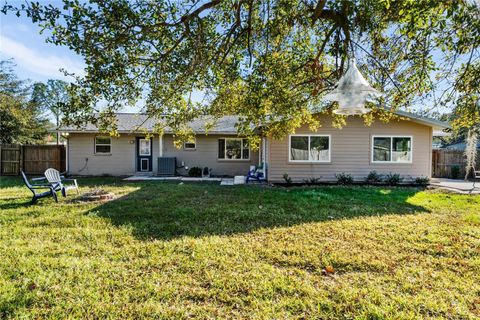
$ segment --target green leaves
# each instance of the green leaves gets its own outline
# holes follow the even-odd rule
[[[431,95],[436,86],[433,79],[436,74],[443,73],[443,79],[455,84],[459,67],[458,60],[471,53],[477,59],[480,40],[480,26],[471,6],[462,2],[366,0],[331,1],[269,0],[208,0],[196,2],[159,0],[154,2],[118,0],[92,1],[87,3],[76,0],[64,0],[62,8],[33,3],[17,8],[5,4],[4,12],[22,11],[51,32],[50,43],[67,46],[84,57],[86,64],[85,74],[71,89],[71,102],[65,112],[70,122],[97,121],[92,114],[102,101],[107,103],[106,114],[118,110],[123,106],[145,101],[144,111],[157,119],[163,118],[168,126],[187,132],[186,123],[195,116],[209,115],[215,118],[229,114],[238,114],[244,119],[239,128],[241,134],[253,137],[255,128],[261,123],[265,134],[281,137],[304,123],[315,127],[319,125],[311,114],[313,110],[327,110],[321,100],[323,94],[331,89],[345,69],[347,57],[355,55],[362,72],[374,86],[386,93],[381,108],[395,109],[428,104],[433,105]],[[190,98],[192,92],[206,96],[193,102]],[[451,98],[448,103],[451,108],[456,100]],[[101,127],[115,128],[111,122]]]
[[[25,81],[19,80],[13,70],[13,63],[9,60],[5,61],[0,61],[0,143],[42,143],[44,138],[47,134],[47,130],[49,126],[48,121],[43,117],[41,108],[35,100],[30,99],[31,87]]]

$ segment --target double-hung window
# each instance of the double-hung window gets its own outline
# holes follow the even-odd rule
[[[111,152],[111,137],[107,136],[96,136],[95,139],[95,154],[110,154]]]
[[[379,163],[412,163],[412,137],[408,136],[372,136],[372,162]]]
[[[250,160],[250,149],[249,144],[247,139],[239,138],[222,138],[218,140],[218,159],[225,160]]]
[[[330,135],[291,135],[289,138],[289,161],[294,162],[330,162],[330,139],[331,139]]]

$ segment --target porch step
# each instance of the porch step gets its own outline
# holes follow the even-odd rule
[[[154,175],[153,172],[135,172],[135,176],[152,176]]]

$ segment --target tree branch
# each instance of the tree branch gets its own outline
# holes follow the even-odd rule
[[[319,0],[314,10],[312,17],[312,25],[319,19],[322,13],[326,3],[326,0]]]

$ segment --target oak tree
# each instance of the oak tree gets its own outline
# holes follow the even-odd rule
[[[34,2],[19,5],[6,3],[2,11],[27,15],[47,32],[49,42],[69,47],[85,59],[85,74],[77,77],[70,89],[72,97],[66,111],[68,123],[80,124],[86,121],[99,121],[101,128],[115,132],[113,112],[127,104],[143,103],[146,114],[163,121],[158,127],[159,132],[166,124],[175,131],[179,140],[193,134],[186,123],[199,115],[209,115],[213,120],[227,114],[238,114],[242,119],[238,128],[241,133],[252,138],[255,145],[254,131],[261,123],[264,134],[279,137],[304,124],[314,129],[321,125],[314,112],[328,113],[336,106],[322,102],[322,96],[330,90],[345,70],[349,58],[355,56],[360,69],[373,86],[385,94],[380,104],[370,105],[376,110],[364,117],[367,124],[378,118],[388,120],[391,113],[383,111],[427,104],[452,110],[458,97],[457,86],[470,71],[473,62],[479,60],[480,28],[479,10],[474,1],[406,0],[186,0],[88,0],[63,0],[63,6],[45,5]],[[342,116],[334,116],[333,121],[339,126],[346,122]],[[100,105],[107,104],[98,118],[93,115]]]

